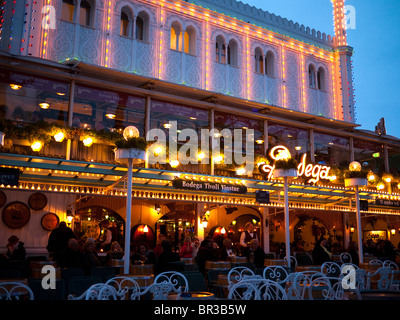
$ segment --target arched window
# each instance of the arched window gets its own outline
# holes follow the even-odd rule
[[[128,7],[123,7],[121,11],[121,15],[120,34],[122,36],[129,37],[131,38],[132,36],[133,23],[132,25],[133,18],[133,14],[130,8]]]
[[[62,5],[62,20],[70,22],[74,22],[75,6],[74,1],[72,0],[63,0]]]
[[[258,46],[255,51],[255,72],[258,73],[264,73],[263,60],[263,55],[262,51]]]
[[[274,54],[270,51],[268,51],[265,58],[265,74],[272,77],[275,75],[275,63]]]
[[[190,26],[186,29],[184,36],[184,52],[190,54],[195,55],[196,53],[196,32],[194,28]]]
[[[137,40],[148,42],[149,40],[149,17],[147,13],[143,11],[140,11],[136,19],[136,33],[135,35]]]
[[[309,66],[309,86],[312,88],[316,88],[315,73],[315,68],[311,63]]]
[[[226,54],[225,39],[221,36],[217,36],[216,41],[216,62],[222,63],[225,64],[226,62]]]
[[[92,9],[93,9],[92,5],[89,1],[83,0],[81,0],[80,5],[79,20],[79,24],[81,25],[88,26],[92,26]]]
[[[236,41],[232,39],[229,42],[227,52],[227,63],[230,65],[234,66],[238,66],[238,46]]]
[[[171,49],[181,51],[182,49],[182,29],[179,23],[177,22],[173,22],[171,26],[171,32],[170,47]]]
[[[317,79],[318,89],[321,90],[325,91],[326,89],[325,76],[325,72],[324,68],[320,67],[318,70],[317,75]]]

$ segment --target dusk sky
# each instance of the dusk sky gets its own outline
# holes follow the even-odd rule
[[[353,6],[356,11],[356,29],[348,29],[348,44],[354,48],[353,63],[356,116],[356,123],[360,125],[359,129],[374,130],[381,117],[385,119],[387,134],[400,138],[400,15],[400,0],[347,0],[344,4]],[[329,0],[241,0],[246,3],[304,25],[334,36],[332,2]]]

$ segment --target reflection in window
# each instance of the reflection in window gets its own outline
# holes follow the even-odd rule
[[[123,129],[130,125],[136,126],[139,130],[141,136],[144,136],[145,100],[141,98],[129,95],[124,93],[93,88],[79,85],[77,85],[75,91],[75,95],[73,121],[73,126],[88,129],[104,130],[112,132],[115,131],[122,133]]]
[[[25,123],[34,123],[38,121],[46,121],[50,123],[54,122],[60,125],[66,125],[68,120],[69,83],[60,82],[45,78],[41,78],[24,74],[10,72],[0,79],[0,115],[5,118],[16,122]]]
[[[369,169],[376,173],[380,173],[384,172],[385,167],[384,166],[384,158],[383,147],[381,144],[367,141],[363,141],[358,139],[354,139],[353,143],[354,153],[354,160],[360,162],[364,168]]]
[[[314,132],[314,146],[315,162],[320,164],[333,165],[341,167],[348,168],[351,159],[350,154],[350,148],[349,139],[347,138],[318,132]]]
[[[304,153],[309,153],[309,134],[308,130],[275,123],[271,122],[268,122],[268,140],[269,150],[273,147],[278,145],[282,145],[288,148],[292,156],[298,161],[300,161],[301,157]]]

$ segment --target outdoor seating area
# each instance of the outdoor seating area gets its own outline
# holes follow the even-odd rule
[[[265,259],[267,266],[263,268],[255,268],[251,263],[239,266],[231,265],[225,261],[207,262],[205,275],[197,270],[192,264],[183,262],[183,270],[179,271],[172,270],[154,274],[151,264],[143,268],[131,264],[130,274],[121,274],[119,268],[109,266],[92,268],[90,275],[84,275],[81,268],[55,268],[56,272],[55,288],[45,289],[42,282],[45,273],[38,272],[38,266],[51,265],[51,261],[31,261],[28,277],[14,277],[17,273],[9,273],[10,277],[6,277],[8,271],[2,270],[0,282],[0,300],[7,300],[197,300],[201,299],[236,300],[354,300],[373,299],[375,294],[377,299],[400,299],[400,271],[398,265],[389,260],[382,261],[374,259],[359,266],[351,263],[333,262],[326,262],[320,266],[316,265],[309,266],[293,264],[290,268],[285,265],[270,265],[270,259]],[[296,262],[295,256],[290,260]],[[171,263],[171,270],[175,267]]]

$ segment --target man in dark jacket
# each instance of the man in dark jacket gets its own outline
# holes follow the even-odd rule
[[[63,221],[59,223],[59,226],[50,233],[48,241],[48,244],[46,248],[48,251],[50,255],[50,257],[52,257],[57,261],[59,258],[60,253],[67,248],[69,239],[74,238],[76,239],[76,235],[74,233],[71,228],[67,227],[66,223]]]
[[[322,265],[324,262],[331,261],[331,257],[332,255],[325,247],[327,242],[325,238],[322,238],[318,241],[317,241],[312,252],[313,261],[315,265]]]

